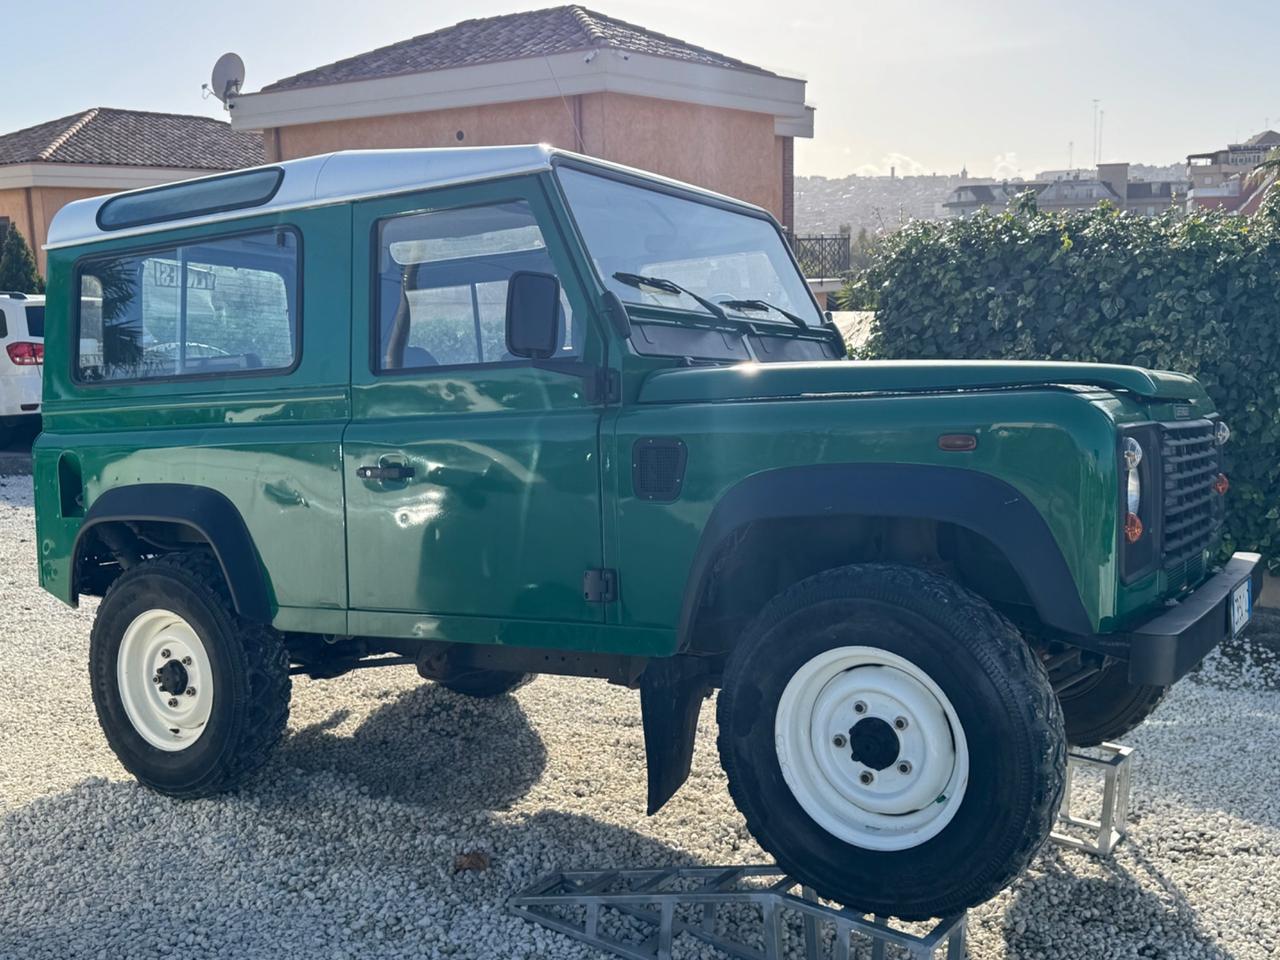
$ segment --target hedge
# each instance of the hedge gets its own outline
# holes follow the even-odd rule
[[[871,338],[858,355],[881,358],[975,358],[1052,359],[1124,363],[1196,374],[1234,432],[1224,451],[1224,468],[1231,479],[1225,548],[1262,551],[1273,571],[1280,567],[1280,188],[1275,188],[1260,215],[1252,218],[1210,213],[1143,218],[1103,206],[1084,213],[1050,214],[1035,211],[1032,200],[1021,200],[1021,212],[983,213],[964,219],[913,222],[882,241],[875,264],[845,291],[846,303],[873,302],[877,313]]]

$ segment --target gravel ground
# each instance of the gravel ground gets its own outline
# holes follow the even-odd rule
[[[0,572],[6,618],[0,634],[0,958],[279,957],[370,958],[418,956],[600,958],[598,953],[505,913],[505,898],[556,867],[760,862],[763,858],[729,800],[715,754],[712,703],[703,712],[691,781],[656,818],[644,817],[644,760],[637,694],[595,681],[545,678],[494,702],[472,702],[419,680],[410,669],[367,671],[324,683],[296,681],[290,733],[264,774],[232,797],[177,803],[135,786],[109,753],[94,718],[84,667],[93,605],[71,612],[37,589],[30,478],[0,478]],[[1280,617],[1271,614],[1177,689],[1130,741],[1139,751],[1132,834],[1109,862],[1049,846],[1011,889],[970,914],[970,956],[977,958],[1268,957],[1280,955],[1280,758]],[[680,937],[678,957],[707,955]]]

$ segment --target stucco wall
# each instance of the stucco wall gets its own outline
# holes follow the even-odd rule
[[[571,117],[574,101],[540,100],[291,126],[265,131],[268,159],[291,159],[342,149],[369,148],[472,146],[545,142],[567,149],[575,149],[574,123]]]
[[[54,216],[62,206],[75,200],[110,192],[112,188],[93,189],[89,188],[32,187],[0,190],[0,216],[7,217],[18,228],[35,252],[39,273],[44,274],[46,267],[46,256],[41,248],[46,241],[49,226]],[[31,197],[28,206],[28,191]]]
[[[759,204],[781,219],[783,214],[782,139],[774,135],[774,118],[770,115],[613,93],[597,93],[578,96],[290,126],[266,131],[268,159],[291,159],[345,148],[475,146],[544,142],[655,172]]]
[[[774,119],[771,115],[613,93],[586,94],[582,99],[584,152],[698,185],[763,206],[781,219],[782,211],[781,148],[774,133]]]

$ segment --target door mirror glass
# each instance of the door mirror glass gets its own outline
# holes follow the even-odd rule
[[[560,285],[557,277],[550,274],[528,271],[519,271],[511,275],[507,291],[506,322],[507,351],[518,357],[540,359],[551,358],[555,353],[558,344],[560,307]]]

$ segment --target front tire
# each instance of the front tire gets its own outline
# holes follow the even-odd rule
[[[1065,743],[1061,713],[1043,667],[1015,628],[981,599],[949,580],[913,567],[867,564],[834,569],[800,582],[767,604],[728,659],[718,704],[719,746],[731,793],[755,838],[788,873],[826,897],[867,912],[913,919],[949,915],[990,899],[1020,873],[1048,835],[1062,795]]]
[[[455,693],[479,699],[491,699],[510,693],[532,681],[534,674],[488,669],[466,669],[438,681],[443,686]]]
[[[1142,724],[1163,699],[1169,687],[1129,684],[1127,675],[1128,664],[1121,661],[1110,661],[1094,676],[1063,693],[1060,698],[1068,742],[1074,746],[1087,747],[1118,739]]]
[[[263,765],[286,728],[290,699],[289,658],[279,632],[241,619],[231,606],[219,569],[210,557],[195,553],[169,555],[144,562],[123,573],[109,588],[98,610],[90,640],[91,687],[98,717],[109,744],[124,767],[144,785],[170,796],[185,798],[203,797],[232,789]]]

